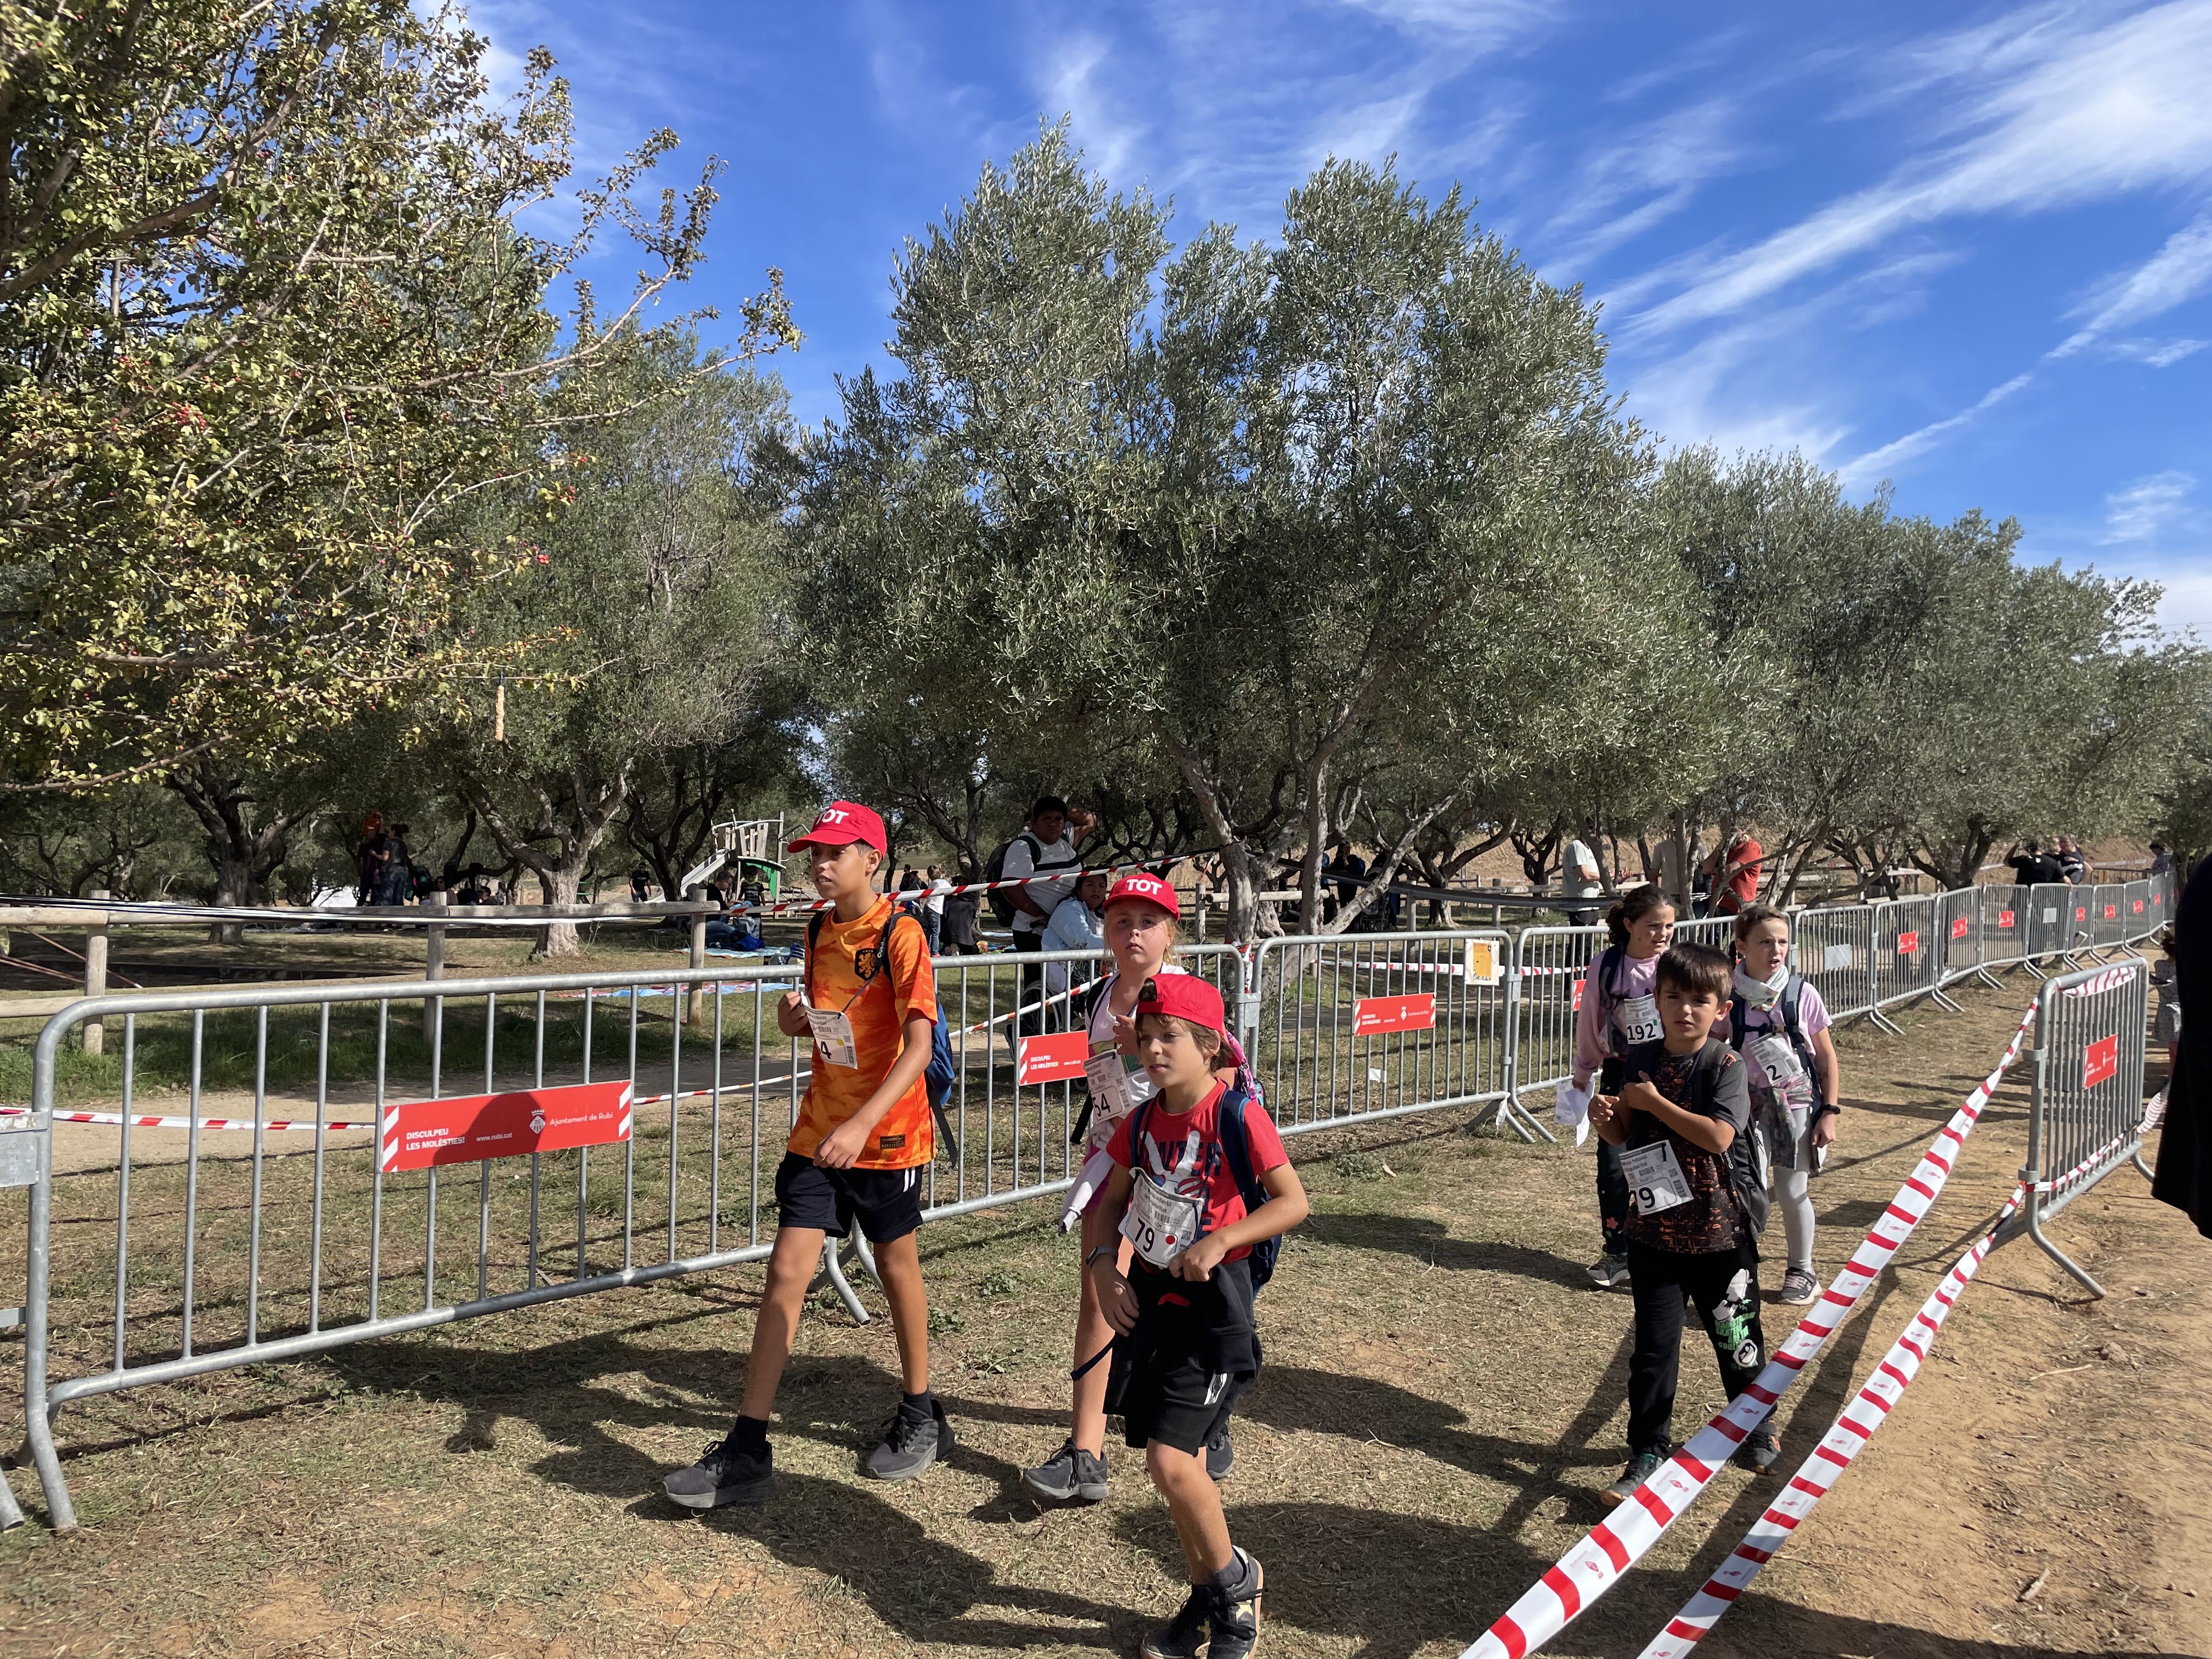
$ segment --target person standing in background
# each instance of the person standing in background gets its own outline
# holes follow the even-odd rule
[[[1716,851],[1708,866],[1712,875],[1712,913],[1734,916],[1757,897],[1764,848],[1747,830],[1738,830],[1722,850]]]
[[[2086,860],[2077,843],[2072,838],[2062,836],[2057,839],[2057,858],[2063,878],[2069,884],[2079,885],[2087,881],[2088,873]]]
[[[2173,964],[2173,994],[2179,1025],[2167,1091],[2168,1103],[2152,1187],[2153,1197],[2186,1212],[2203,1236],[2212,1238],[2212,856],[2200,860],[2179,899],[2168,948]]]
[[[927,898],[924,902],[921,917],[931,952],[934,955],[939,952],[946,897],[953,884],[945,877],[940,867],[933,865],[927,867]]]
[[[1601,873],[1591,848],[1578,836],[1571,838],[1561,854],[1561,887],[1563,895],[1570,900],[1595,897],[1601,894]],[[1565,911],[1571,924],[1588,927],[1598,918],[1600,911],[1591,907],[1571,907]]]

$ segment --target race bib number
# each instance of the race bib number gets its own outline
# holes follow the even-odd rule
[[[1662,1040],[1663,1030],[1654,996],[1645,995],[1626,1000],[1617,1006],[1624,1041],[1631,1046]]]
[[[1786,1093],[1790,1084],[1804,1078],[1805,1073],[1802,1060],[1794,1045],[1785,1036],[1768,1036],[1759,1039],[1752,1045],[1751,1051],[1753,1061],[1776,1091]]]
[[[1644,1216],[1652,1215],[1687,1202],[1691,1196],[1686,1179],[1670,1143],[1662,1140],[1643,1147],[1624,1150],[1620,1157],[1636,1212]]]
[[[1095,1116],[1105,1119],[1117,1118],[1126,1114],[1132,1105],[1127,1087],[1128,1074],[1121,1054],[1111,1048],[1091,1055],[1085,1063],[1084,1073],[1093,1104]]]
[[[824,1063],[833,1066],[857,1070],[857,1049],[854,1029],[848,1018],[842,1011],[830,1011],[808,1007],[805,1011],[816,1047]]]
[[[1175,1256],[1194,1243],[1200,1232],[1201,1201],[1198,1197],[1176,1194],[1147,1171],[1136,1174],[1128,1206],[1119,1230],[1131,1242],[1137,1254],[1155,1267],[1165,1267]]]

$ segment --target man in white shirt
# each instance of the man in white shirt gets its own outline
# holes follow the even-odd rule
[[[953,884],[943,873],[939,866],[932,866],[927,868],[927,896],[923,902],[921,917],[930,951],[933,956],[939,952],[945,896],[951,890]]]
[[[1072,894],[1080,873],[1079,845],[1095,829],[1095,816],[1079,808],[1072,812],[1061,798],[1046,795],[1036,800],[1025,830],[1011,842],[1001,862],[1001,876],[1007,880],[1061,870],[1068,872],[1062,879],[1032,882],[1008,890],[1013,904],[1013,949],[1019,953],[1043,950],[1042,937],[1055,908]],[[1036,965],[1026,965],[1019,975],[1019,1005],[1036,1003],[1045,993],[1045,976]],[[1019,1035],[1047,1029],[1040,1010],[1010,1021],[1009,1039],[1018,1048]]]
[[[1602,891],[1599,868],[1590,848],[1578,836],[1570,839],[1561,857],[1561,883],[1563,893],[1569,898],[1588,898],[1600,896]],[[1567,913],[1573,925],[1586,926],[1596,921],[1600,912],[1594,908],[1570,908]]]

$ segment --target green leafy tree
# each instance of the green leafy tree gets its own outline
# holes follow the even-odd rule
[[[597,185],[581,191],[574,234],[549,239],[527,228],[570,177],[568,94],[540,52],[511,111],[489,105],[481,40],[446,11],[421,12],[403,0],[278,0],[244,9],[216,0],[96,0],[72,8],[0,0],[0,788],[71,788],[174,769],[216,750],[250,767],[370,706],[424,711],[528,652],[528,640],[459,633],[447,625],[465,598],[510,568],[514,520],[469,510],[487,492],[557,510],[579,451],[561,437],[609,413],[574,388],[614,382],[580,373],[620,330],[588,326],[562,344],[545,296],[610,230],[637,241],[647,265],[624,316],[684,277],[698,258],[719,164],[647,212],[631,204],[629,188],[676,141],[659,131]],[[742,319],[747,349],[794,337],[774,279]],[[544,394],[556,381],[572,389],[551,413]]]
[[[562,428],[578,499],[522,551],[515,579],[486,586],[465,623],[482,648],[527,646],[531,675],[508,682],[501,723],[494,685],[473,687],[465,709],[435,741],[458,790],[503,852],[536,877],[547,903],[569,905],[652,766],[665,769],[676,751],[730,744],[752,719],[777,649],[777,596],[783,570],[790,435],[781,386],[738,368],[702,374],[719,362],[677,327],[649,331],[623,325],[585,383],[555,394],[556,416],[571,389],[586,410],[618,405],[625,413]],[[573,927],[549,927],[542,948],[556,956],[578,949]]]
[[[1468,644],[1534,615],[1548,622],[1565,569],[1610,558],[1644,453],[1607,395],[1594,316],[1577,295],[1547,287],[1472,223],[1455,193],[1432,206],[1388,171],[1332,161],[1290,198],[1278,246],[1240,246],[1226,227],[1209,227],[1169,262],[1163,211],[1144,195],[1114,196],[1053,128],[905,252],[895,285],[896,381],[848,386],[844,418],[817,457],[817,523],[805,611],[826,653],[850,653],[864,633],[926,684],[954,675],[997,690],[1004,721],[1080,736],[1079,718],[1141,731],[1170,763],[1224,859],[1235,933],[1249,938],[1283,858],[1301,853],[1304,922],[1318,921],[1318,872],[1339,768],[1471,663]],[[1408,836],[1459,797],[1464,773],[1413,812]],[[1381,848],[1370,897],[1402,856],[1404,843]],[[1462,688],[1477,721],[1492,678]]]

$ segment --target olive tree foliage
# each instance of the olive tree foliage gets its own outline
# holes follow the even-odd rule
[[[429,721],[458,686],[523,660],[530,641],[455,633],[446,623],[473,590],[507,571],[515,520],[471,510],[487,493],[550,507],[578,450],[560,436],[610,412],[571,395],[549,412],[548,387],[571,385],[617,329],[591,328],[562,343],[546,295],[610,232],[635,242],[645,267],[623,315],[684,278],[698,258],[720,164],[646,210],[628,192],[676,140],[658,131],[597,185],[576,192],[574,231],[550,238],[532,229],[572,172],[568,93],[540,51],[510,108],[489,101],[482,41],[452,12],[391,0],[0,0],[0,788],[69,789],[173,770],[220,750],[228,769],[254,765],[369,707],[403,707]],[[742,319],[744,347],[766,348],[793,337],[775,278]]]
[[[791,437],[781,386],[738,368],[704,375],[696,339],[677,326],[647,332],[623,324],[576,397],[587,410],[620,404],[627,412],[562,429],[575,501],[518,550],[512,578],[484,586],[463,621],[464,634],[483,649],[528,641],[532,677],[507,684],[501,717],[496,685],[478,683],[432,749],[502,853],[535,876],[547,904],[573,905],[585,875],[634,800],[642,776],[681,763],[674,751],[737,740],[754,714],[775,646]],[[541,945],[547,955],[576,951],[574,927],[553,926]],[[566,386],[550,401],[557,416]]]
[[[822,653],[848,661],[861,641],[899,667],[849,683],[856,700],[959,688],[962,705],[1059,743],[1127,733],[1164,757],[1222,851],[1236,937],[1259,926],[1255,894],[1297,868],[1304,926],[1320,925],[1319,872],[1339,792],[1368,748],[1432,733],[1466,768],[1431,769],[1359,896],[1370,903],[1422,830],[1474,786],[1544,682],[1509,670],[1504,635],[1559,618],[1565,571],[1608,563],[1623,544],[1643,446],[1606,394],[1595,317],[1576,293],[1547,287],[1473,224],[1455,193],[1431,205],[1388,169],[1330,161],[1289,198],[1275,245],[1240,244],[1230,227],[1209,225],[1170,258],[1165,212],[1146,194],[1114,195],[1053,127],[904,252],[895,278],[894,380],[860,379],[812,457],[805,609]]]
[[[1722,457],[1699,447],[1671,457],[1651,493],[1653,531],[1692,580],[1717,657],[1735,663],[1705,786],[1680,793],[1665,824],[1755,825],[1767,854],[1763,880],[1771,894],[1789,897],[1816,856],[1838,856],[1875,889],[1887,870],[1908,860],[1948,886],[1969,884],[1994,847],[2024,833],[2118,831],[2141,817],[2160,769],[2156,738],[2166,727],[2162,692],[2190,653],[2154,645],[2148,624],[2157,592],[2148,585],[2016,563],[2020,526],[1972,513],[1948,524],[1895,514],[1886,490],[1861,503],[1845,500],[1839,480],[1796,454]]]

